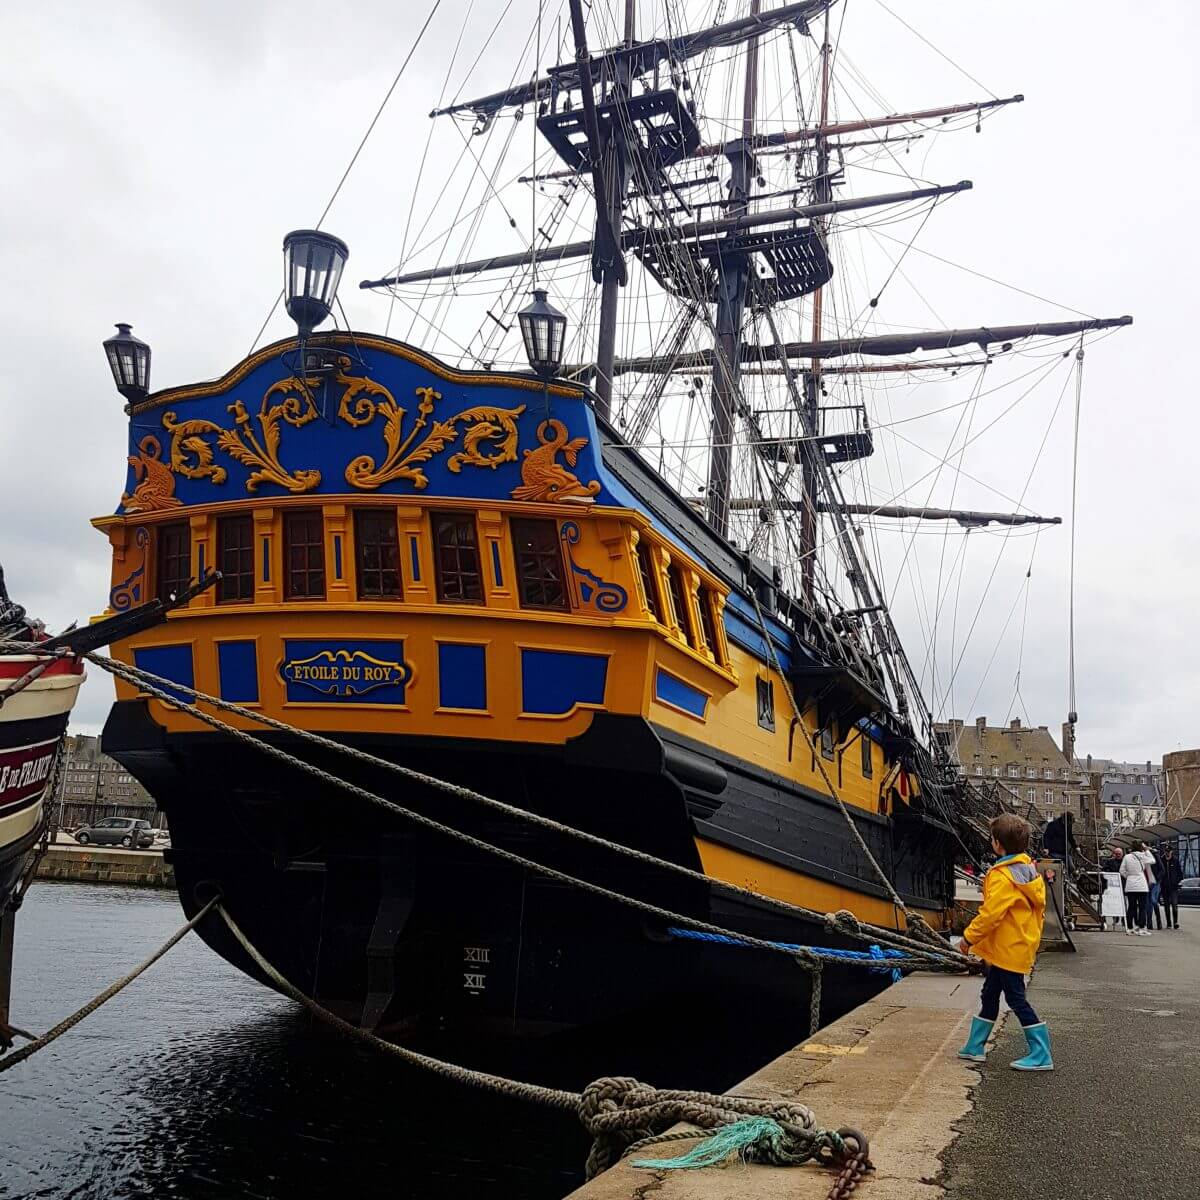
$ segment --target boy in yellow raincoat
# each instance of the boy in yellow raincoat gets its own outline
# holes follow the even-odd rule
[[[1000,856],[984,877],[982,906],[958,945],[961,951],[981,957],[986,965],[979,1015],[973,1018],[969,1039],[958,1056],[976,1062],[985,1062],[988,1038],[999,1015],[999,1001],[1002,994],[1022,1025],[1028,1045],[1028,1054],[1010,1065],[1020,1071],[1048,1071],[1053,1069],[1047,1026],[1040,1020],[1025,996],[1025,975],[1032,970],[1041,939],[1046,903],[1045,884],[1027,852],[1031,827],[1019,816],[1005,813],[991,821],[992,848]]]

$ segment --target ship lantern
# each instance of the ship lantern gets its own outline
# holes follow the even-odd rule
[[[284,293],[287,312],[297,324],[301,338],[305,338],[330,315],[348,253],[348,246],[337,237],[317,230],[297,230],[286,235],[283,245],[285,264],[285,282]]]
[[[151,349],[149,345],[132,334],[130,323],[117,323],[117,334],[107,339],[103,344],[117,389],[122,396],[131,403],[145,399],[149,391]]]
[[[548,303],[546,290],[538,289],[534,291],[534,302],[519,312],[518,317],[528,360],[533,370],[543,378],[553,377],[562,363],[564,351],[567,320],[566,316]]]

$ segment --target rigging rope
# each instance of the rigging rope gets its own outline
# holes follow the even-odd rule
[[[1076,718],[1075,638],[1075,584],[1077,484],[1079,459],[1079,436],[1081,409],[1083,368],[1085,354],[1082,334],[1076,354],[1076,383],[1073,432],[1070,535],[1069,550],[1069,620],[1068,643],[1068,720],[1073,723]]]

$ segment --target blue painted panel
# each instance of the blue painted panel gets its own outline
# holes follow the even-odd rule
[[[335,579],[341,579],[343,575],[342,562],[342,540],[341,535],[335,534],[333,537],[334,559],[334,575]]]
[[[439,704],[446,708],[483,710],[487,708],[486,649],[480,645],[438,643],[439,678]]]
[[[221,697],[234,703],[258,703],[259,696],[256,645],[253,641],[217,642],[217,654]]]
[[[419,548],[418,537],[410,535],[409,539],[412,570],[414,581],[420,582],[421,577]]]
[[[660,668],[656,672],[655,692],[656,698],[701,718],[705,716],[708,696],[675,676]]]
[[[548,414],[541,386],[521,387],[493,376],[448,380],[426,365],[364,338],[353,345],[336,374],[315,390],[313,414],[329,413],[329,420],[307,418],[309,398],[294,382],[295,342],[278,345],[237,382],[204,395],[165,395],[163,403],[139,413],[130,428],[130,454],[170,461],[174,442],[195,476],[173,473],[175,495],[185,506],[249,496],[266,498],[292,494],[292,490],[262,475],[260,457],[229,410],[236,402],[248,415],[256,438],[268,445],[300,495],[388,494],[530,500],[578,498],[613,503],[602,483],[597,428],[585,398],[550,396]],[[189,435],[205,443],[205,452],[184,445],[180,425],[199,420],[225,431],[227,444],[242,441],[241,461],[218,443],[217,429]],[[140,481],[130,466],[126,490],[131,495]],[[142,450],[148,437],[158,445],[154,452]],[[257,470],[255,490],[248,494],[246,485]],[[404,454],[391,454],[403,444]]]
[[[285,639],[284,658],[278,671],[285,684],[286,698],[289,702],[319,703],[323,701],[340,703],[405,704],[407,686],[412,680],[412,667],[404,661],[404,640]]]
[[[577,703],[604,704],[608,662],[606,656],[569,652],[531,649],[526,648],[521,650],[522,680],[522,707],[524,712],[558,716],[569,712]]]
[[[142,670],[190,687],[194,686],[194,674],[191,645],[169,645],[136,649],[133,652],[135,666]],[[166,692],[182,702],[191,703],[193,698],[190,694],[173,689],[163,688]]]
[[[202,542],[198,547],[198,577],[203,579],[206,569],[206,561],[205,546]]]
[[[267,537],[262,537],[262,577],[264,582],[270,582],[270,539]]]
[[[499,542],[492,540],[491,545],[491,552],[493,567],[495,586],[498,588],[503,586],[503,582]]]

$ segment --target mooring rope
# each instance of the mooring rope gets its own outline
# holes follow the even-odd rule
[[[824,924],[832,931],[861,940],[877,942],[906,950],[927,968],[970,970],[973,962],[951,948],[919,917],[904,910],[931,934],[935,943],[862,922],[847,910],[829,914],[777,899],[595,835],[416,770],[373,755],[214,696],[93,652],[86,659],[180,711],[245,741],[251,745],[378,804],[428,824],[430,820],[348,783],[197,709],[194,703],[186,703],[163,689],[189,694],[196,700],[356,760],[543,827],[710,886],[763,903],[789,915]],[[468,835],[435,822],[431,824],[441,831],[503,857],[510,853],[472,839]],[[766,949],[772,948],[769,943],[683,918],[688,923]],[[513,856],[522,864],[554,876],[554,869]],[[558,872],[558,879],[587,888],[597,887]],[[601,888],[601,893],[625,902],[640,903]],[[826,782],[845,813],[845,808],[826,776]]]
[[[161,958],[197,925],[218,902],[219,897],[214,897],[199,910],[194,917],[181,927],[149,957],[47,1032],[14,1051],[0,1058],[0,1073],[7,1071],[55,1041],[118,994]]]
[[[772,1125],[742,1150],[747,1160],[781,1165],[794,1165],[827,1155],[829,1161],[846,1157],[842,1133],[818,1129],[812,1111],[804,1104],[686,1090],[658,1089],[628,1077],[601,1077],[577,1093],[512,1079],[445,1062],[382,1039],[332,1013],[299,990],[262,955],[222,905],[217,910],[234,937],[258,967],[282,991],[323,1022],[352,1039],[447,1080],[480,1088],[506,1098],[520,1099],[575,1114],[594,1140],[586,1162],[589,1179],[619,1160],[625,1153],[661,1138],[665,1130],[682,1121],[710,1130],[732,1125],[747,1117],[768,1118]]]
[[[760,949],[794,958],[795,954],[773,942],[737,932],[624,894],[590,881],[582,879],[490,843],[394,802],[301,759],[173,696],[161,688],[136,677],[135,672],[116,662],[108,661],[106,668],[134,683],[143,691],[217,730],[223,732],[271,757],[351,795],[396,814],[436,833],[459,841],[484,853],[672,924],[678,924],[733,938]],[[960,969],[957,963],[946,964],[931,954],[927,964],[929,969]],[[168,681],[162,681],[172,688],[178,686]]]
[[[601,1077],[579,1093],[521,1081],[449,1063],[383,1039],[337,1016],[301,991],[265,958],[215,895],[149,957],[56,1026],[18,1050],[0,1058],[1,1074],[48,1046],[128,986],[170,950],[215,909],[243,950],[275,987],[341,1034],[445,1080],[479,1088],[508,1099],[518,1099],[576,1115],[593,1140],[585,1168],[590,1180],[631,1151],[651,1144],[701,1136],[691,1132],[666,1132],[683,1121],[704,1130],[731,1129],[718,1146],[707,1143],[678,1165],[697,1166],[716,1162],[736,1149],[746,1161],[786,1167],[815,1159],[825,1165],[846,1164],[853,1158],[848,1141],[863,1148],[866,1139],[852,1130],[820,1130],[811,1109],[801,1103],[678,1089],[658,1089],[629,1077]]]

